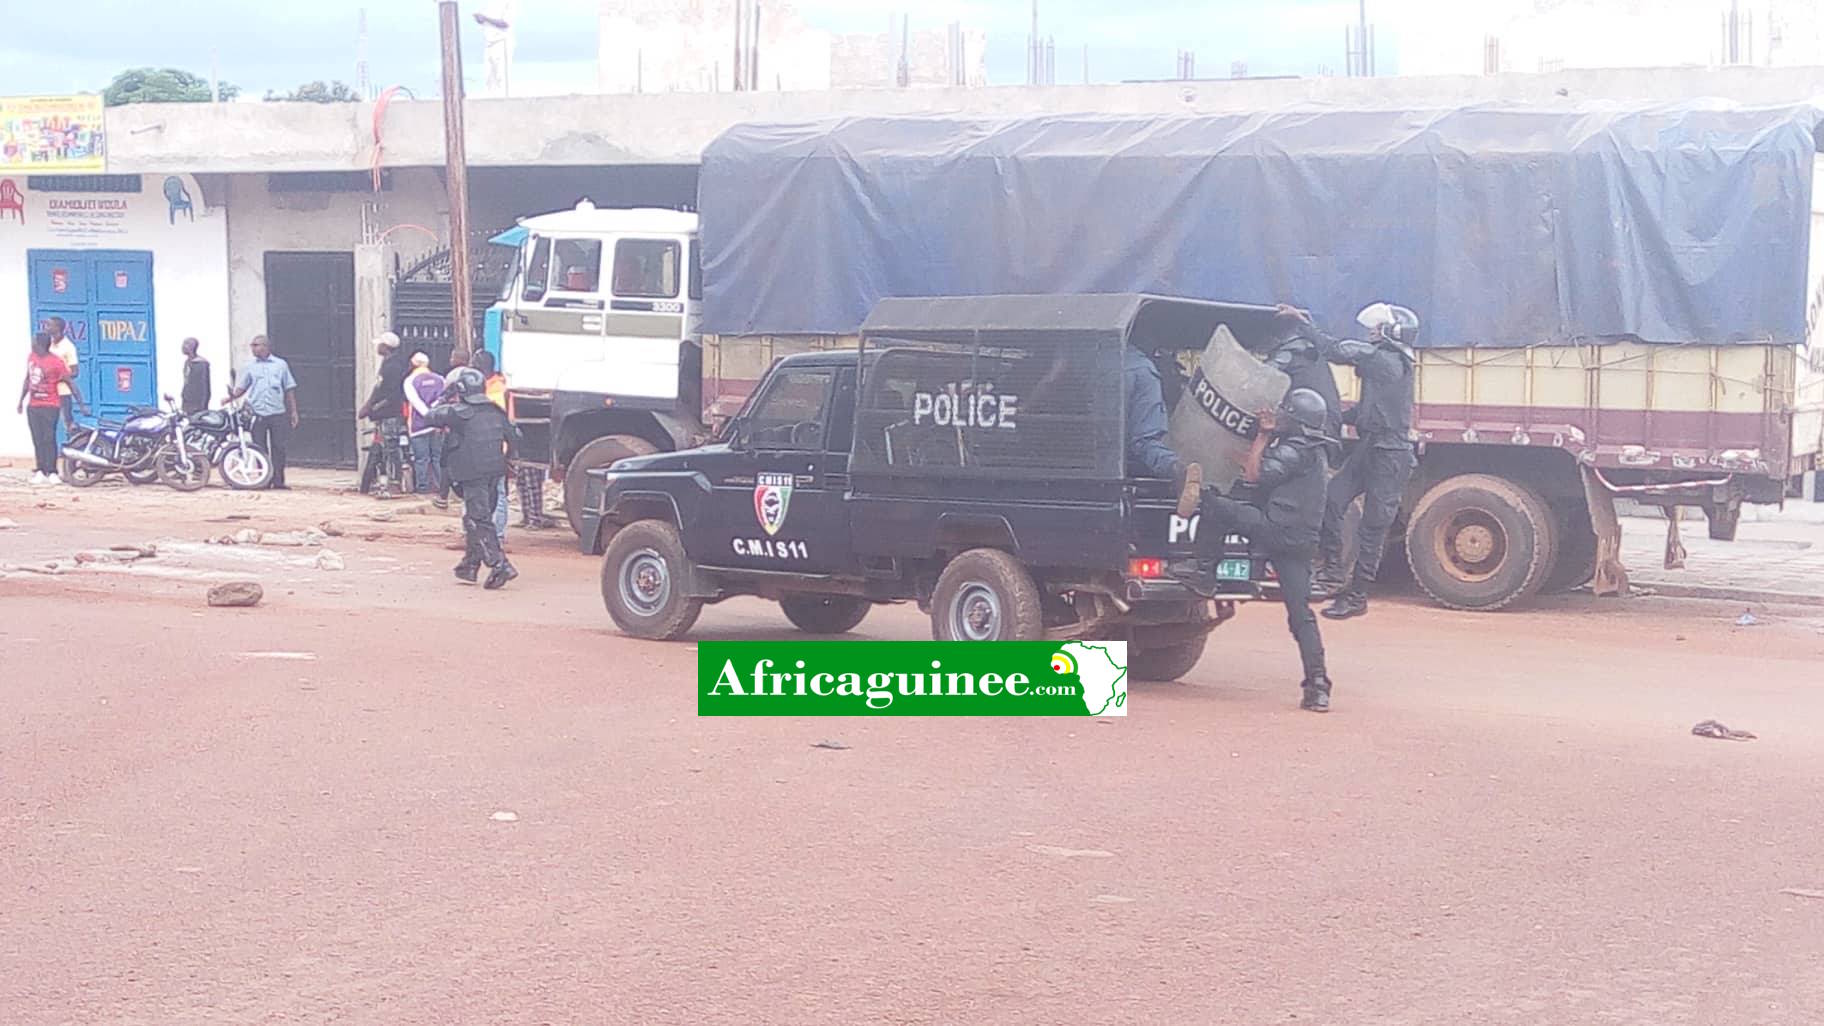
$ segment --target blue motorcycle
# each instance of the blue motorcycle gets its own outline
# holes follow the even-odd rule
[[[79,425],[61,449],[59,476],[64,483],[76,487],[88,487],[113,474],[120,474],[135,485],[161,481],[182,491],[196,490],[206,483],[210,468],[208,460],[185,435],[188,418],[173,409],[167,412],[147,407],[133,407],[124,423],[97,419],[93,426]]]

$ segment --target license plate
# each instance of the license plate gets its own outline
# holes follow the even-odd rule
[[[1251,560],[1241,559],[1224,559],[1219,562],[1217,569],[1217,578],[1223,580],[1233,580],[1243,581],[1251,579],[1252,565]]]

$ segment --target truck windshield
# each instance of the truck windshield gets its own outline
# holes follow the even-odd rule
[[[613,276],[614,295],[618,297],[652,299],[673,299],[678,296],[681,246],[674,240],[624,239],[616,243]]]
[[[746,434],[752,448],[774,450],[797,450],[818,448],[822,445],[823,417],[834,373],[833,367],[782,370],[775,376],[747,416]]]

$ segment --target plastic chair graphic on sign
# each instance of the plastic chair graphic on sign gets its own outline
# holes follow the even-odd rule
[[[178,177],[169,176],[164,179],[162,190],[168,204],[169,222],[174,225],[177,213],[183,211],[191,222],[195,220],[192,200],[183,183]]]
[[[25,224],[25,211],[23,197],[16,182],[10,179],[0,180],[0,220],[4,220],[9,211],[15,215],[21,224]]]

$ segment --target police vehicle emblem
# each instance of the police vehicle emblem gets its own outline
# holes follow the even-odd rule
[[[757,521],[769,536],[777,533],[785,522],[793,489],[793,475],[781,473],[759,473],[756,478],[756,485],[754,493],[754,505]]]

